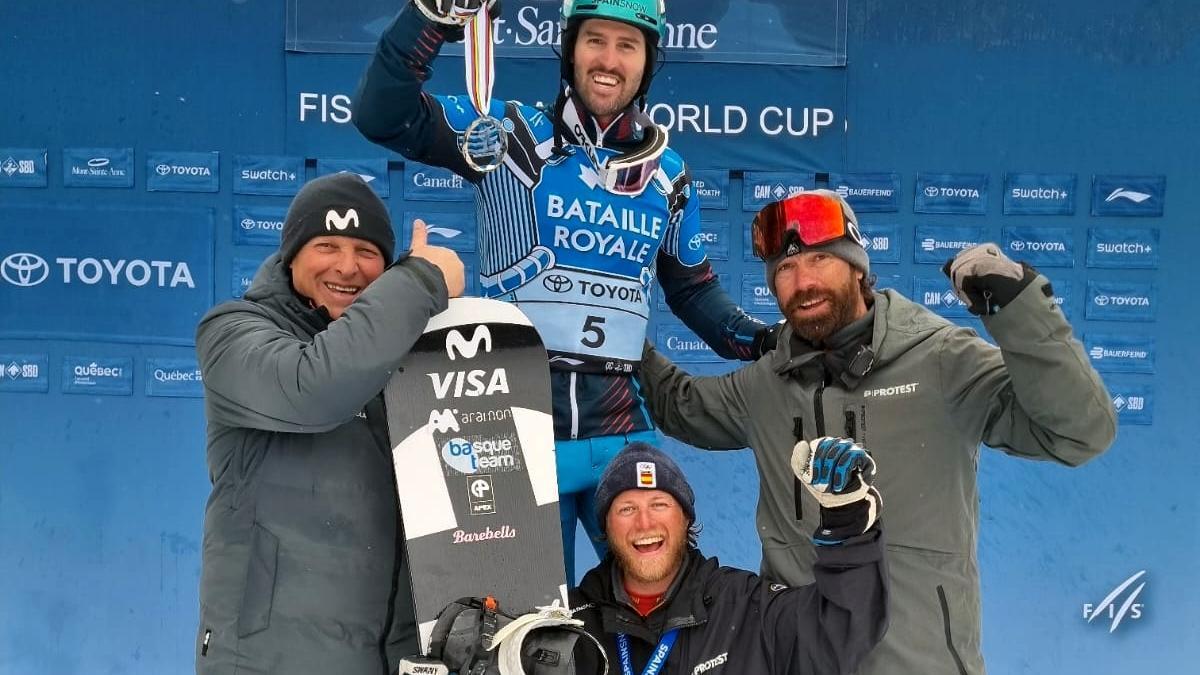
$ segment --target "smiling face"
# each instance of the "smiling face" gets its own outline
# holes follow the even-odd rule
[[[641,595],[660,595],[666,592],[683,562],[688,544],[687,531],[689,521],[683,509],[671,494],[662,490],[630,489],[621,493],[613,500],[606,517],[606,531],[611,549],[623,574],[625,586],[631,592]]]
[[[309,300],[314,307],[325,307],[332,319],[339,319],[346,309],[368,285],[381,275],[384,269],[384,258],[377,245],[362,239],[343,236],[320,236],[312,238],[301,248],[291,263],[292,286],[297,293]]]
[[[606,126],[631,103],[641,83],[646,64],[646,41],[642,31],[625,23],[604,19],[592,18],[581,22],[573,53],[573,68],[575,89],[587,109],[602,126]]]
[[[804,251],[781,260],[775,270],[775,289],[780,310],[798,336],[817,345],[842,328],[866,314],[867,308],[859,287],[863,273],[841,258],[824,251]]]

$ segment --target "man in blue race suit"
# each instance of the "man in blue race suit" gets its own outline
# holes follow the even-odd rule
[[[581,519],[599,554],[604,550],[591,499],[600,473],[619,449],[631,441],[653,441],[653,429],[634,375],[639,363],[650,309],[652,282],[657,277],[672,311],[722,357],[752,360],[771,346],[768,328],[745,314],[721,288],[703,250],[698,204],[684,160],[667,146],[667,132],[653,124],[645,113],[645,97],[658,62],[666,12],[661,0],[573,0],[562,7],[561,80],[553,114],[515,101],[489,100],[487,113],[500,121],[509,147],[501,165],[493,172],[467,160],[461,149],[468,126],[481,118],[468,96],[431,95],[421,89],[444,42],[457,40],[485,0],[412,0],[385,30],[357,91],[353,115],[356,126],[368,138],[413,160],[450,169],[475,186],[481,294],[515,303],[534,323],[546,344],[550,359],[564,543],[568,579],[574,581],[574,520]]]

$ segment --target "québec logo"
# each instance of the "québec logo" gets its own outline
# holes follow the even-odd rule
[[[1151,198],[1152,195],[1122,188],[1118,188],[1111,193],[1105,198],[1105,202],[1112,202],[1118,199],[1124,199],[1139,204]]]
[[[1136,620],[1141,619],[1145,604],[1136,601],[1147,584],[1144,580],[1125,597],[1118,607],[1118,599],[1134,584],[1146,574],[1146,570],[1141,570],[1132,575],[1116,587],[1102,600],[1097,604],[1087,603],[1083,604],[1083,616],[1089,624],[1102,615],[1111,621],[1109,631],[1110,635],[1116,630],[1125,618]]]

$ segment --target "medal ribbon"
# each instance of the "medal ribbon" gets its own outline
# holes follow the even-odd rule
[[[486,1],[483,6],[465,28],[466,34],[464,49],[465,77],[469,98],[481,118],[489,116],[494,78],[493,26]]]

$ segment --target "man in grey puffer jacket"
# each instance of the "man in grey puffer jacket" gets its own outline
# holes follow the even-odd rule
[[[692,378],[648,345],[640,373],[652,416],[665,432],[695,446],[712,449],[753,448],[760,478],[757,524],[763,548],[763,576],[794,585],[812,583],[815,554],[807,535],[816,524],[817,505],[795,487],[788,461],[796,441],[830,434],[847,436],[871,449],[878,468],[876,483],[886,500],[891,617],[888,633],[859,669],[865,675],[980,675],[985,672],[981,651],[980,590],[976,550],[979,504],[975,471],[981,442],[1015,456],[1077,466],[1103,452],[1114,439],[1116,422],[1108,394],[1053,299],[1049,281],[1030,267],[1008,260],[993,243],[965,250],[945,267],[956,293],[983,322],[999,349],[891,290],[873,292],[868,259],[852,208],[834,192],[815,189],[766,206],[752,226],[756,254],[766,262],[768,280],[785,318],[775,352],[728,375]]]
[[[463,264],[451,250],[427,245],[424,224],[417,220],[410,254],[390,266],[396,243],[386,207],[360,177],[346,173],[315,179],[299,191],[286,216],[280,250],[264,262],[243,299],[213,308],[198,325],[197,348],[204,379],[208,433],[207,460],[213,489],[205,511],[196,670],[199,675],[282,673],[289,675],[389,675],[417,645],[393,469],[381,390],[426,325],[463,287]]]

